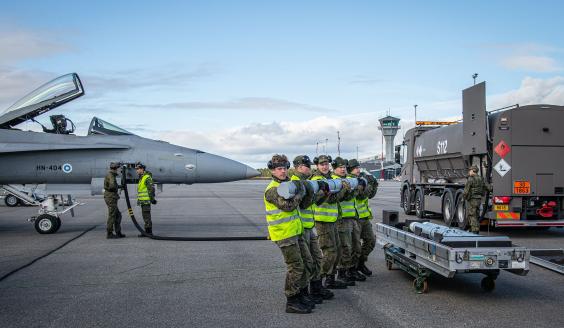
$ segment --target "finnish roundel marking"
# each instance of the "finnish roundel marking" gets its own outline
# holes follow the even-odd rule
[[[72,171],[72,165],[68,163],[66,163],[62,165],[62,169],[64,173],[71,173]]]

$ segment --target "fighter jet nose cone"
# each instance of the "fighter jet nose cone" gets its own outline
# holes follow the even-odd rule
[[[195,182],[200,183],[207,183],[224,182],[242,180],[257,176],[259,175],[259,172],[248,166],[239,162],[216,155],[200,152],[197,156],[197,171],[195,179]]]
[[[249,179],[260,175],[260,172],[248,166],[246,168],[246,177]]]

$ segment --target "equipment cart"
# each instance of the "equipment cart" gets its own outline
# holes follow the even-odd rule
[[[483,236],[427,222],[412,222],[408,228],[404,222],[393,226],[380,223],[376,224],[376,237],[378,244],[383,246],[388,269],[392,270],[393,264],[415,277],[413,284],[417,293],[423,293],[428,291],[427,278],[434,272],[448,278],[452,278],[456,273],[481,273],[486,275],[481,282],[481,287],[486,291],[492,291],[495,287],[495,281],[501,270],[520,275],[526,275],[529,270],[530,251],[524,247],[513,246],[510,239],[505,236]]]

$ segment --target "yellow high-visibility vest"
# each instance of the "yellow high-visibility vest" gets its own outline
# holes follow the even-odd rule
[[[303,226],[297,209],[289,212],[282,211],[275,205],[267,201],[265,195],[263,196],[266,213],[266,219],[268,226],[268,232],[272,241],[277,241],[293,237],[303,233]],[[272,188],[278,187],[280,183],[276,181],[272,180],[265,190],[265,192]]]
[[[313,228],[315,224],[314,217],[314,208],[313,204],[308,207],[308,208],[304,209],[298,208],[298,212],[304,228],[308,228],[309,229]],[[294,175],[291,178],[292,181],[297,181],[301,180],[298,176]]]
[[[341,216],[344,218],[353,218],[357,216],[354,199],[352,199],[348,201],[340,201],[339,204],[341,211]],[[332,178],[335,179],[345,179],[333,173]]]
[[[338,203],[330,204],[326,202],[320,205],[313,205],[314,209],[314,220],[322,222],[336,222],[339,217],[339,207]],[[311,178],[311,180],[328,180],[322,176],[316,175]]]

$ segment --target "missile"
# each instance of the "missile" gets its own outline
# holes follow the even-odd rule
[[[308,183],[316,194],[320,188],[318,182],[321,181],[326,182],[329,186],[330,193],[336,193],[341,190],[343,185],[341,181],[345,180],[349,183],[352,189],[356,189],[361,184],[367,185],[367,180],[364,178],[348,178],[344,179],[340,179],[318,180],[299,180],[304,183]],[[285,199],[289,199],[294,197],[297,193],[297,188],[294,181],[287,181],[280,184],[277,189],[278,194]],[[305,195],[305,190],[302,194]]]
[[[476,237],[476,234],[459,229],[455,228],[451,228],[429,222],[413,222],[409,225],[409,229],[414,233],[420,236],[440,242],[443,238],[448,237]]]

